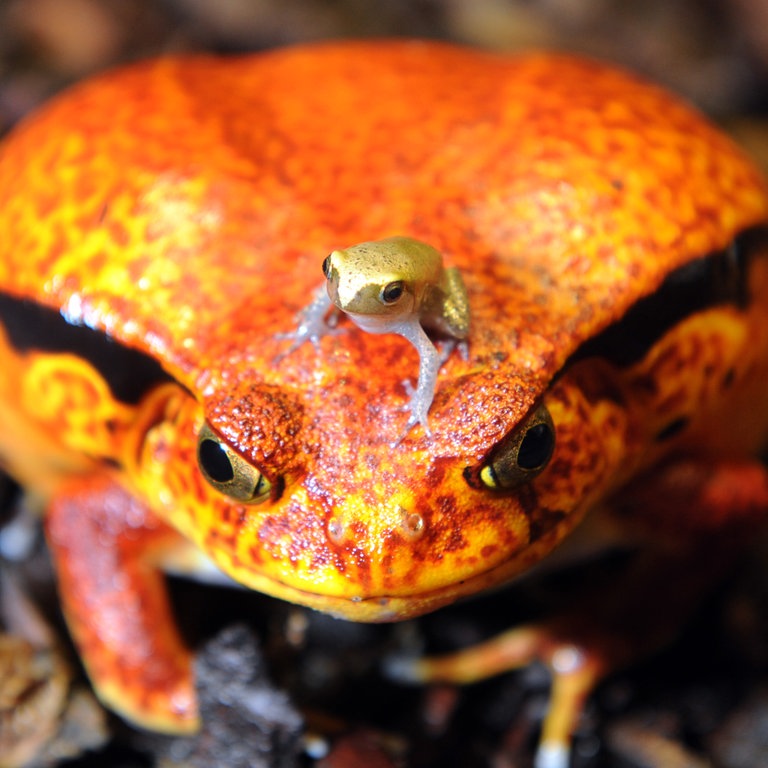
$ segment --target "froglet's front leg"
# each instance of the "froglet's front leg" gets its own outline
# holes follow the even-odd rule
[[[396,440],[392,443],[392,447],[396,447],[404,438],[413,426],[420,424],[427,435],[431,435],[427,415],[434,397],[438,373],[442,364],[455,344],[450,343],[450,349],[444,349],[440,352],[431,341],[419,322],[415,319],[410,322],[404,322],[399,326],[390,328],[391,332],[399,334],[410,341],[415,347],[419,355],[419,371],[417,387],[413,389],[408,380],[404,382],[410,398],[407,408],[411,413],[404,429]]]
[[[320,339],[324,336],[338,332],[336,326],[339,312],[334,306],[329,298],[325,283],[316,290],[312,301],[298,314],[298,325],[295,331],[277,334],[276,338],[292,340],[292,344],[283,352],[278,355],[277,361],[281,360],[302,345],[305,341],[310,341],[318,352],[320,352]]]

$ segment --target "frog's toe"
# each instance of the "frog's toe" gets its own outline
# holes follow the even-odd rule
[[[534,764],[534,768],[567,768],[570,764],[570,749],[567,745],[557,744],[541,744],[537,751]]]
[[[449,358],[457,346],[457,339],[447,338],[449,339],[443,339],[438,342],[439,360],[439,366],[441,367]]]
[[[294,352],[306,342],[311,343],[315,351],[319,356],[322,352],[321,340],[323,336],[336,335],[347,332],[347,329],[328,326],[322,330],[313,330],[299,329],[298,331],[281,333],[275,334],[274,338],[278,340],[290,340],[292,343],[284,350],[275,356],[273,361],[276,365]]]
[[[432,433],[427,421],[426,417],[422,418],[417,417],[412,414],[408,420],[405,427],[395,441],[390,443],[390,447],[395,448],[399,446],[411,430],[411,429],[420,423],[427,437],[431,437]]]
[[[276,355],[274,359],[274,363],[278,363],[291,354],[302,345],[305,341],[309,340],[309,335],[300,330],[288,332],[281,332],[274,334],[274,339],[280,342],[287,341],[292,342],[287,347]]]
[[[275,334],[275,339],[280,341],[293,339],[293,343],[285,349],[273,357],[273,365],[279,365],[285,358],[289,356],[303,343],[304,339],[298,340],[295,334],[289,333]]]
[[[401,383],[404,389],[407,396],[412,401],[417,391],[410,379],[403,379]],[[411,410],[412,403],[409,403],[403,406],[403,410]]]
[[[283,355],[289,354],[307,341],[311,341],[315,346],[319,340],[321,334],[312,332],[306,329],[301,328],[297,330],[288,332],[280,332],[274,335],[275,339],[281,341],[290,341],[292,342]]]
[[[422,657],[410,655],[404,655],[392,654],[384,658],[382,665],[382,671],[385,677],[395,682],[406,684],[420,684],[423,674],[420,664]]]
[[[438,360],[440,368],[447,361],[456,349],[463,361],[469,360],[469,345],[466,339],[459,340],[451,338],[442,339],[436,343],[439,356]]]
[[[408,428],[420,423],[429,433],[427,415],[432,403],[432,394],[427,392],[421,386],[414,387],[410,380],[404,378],[402,385],[410,401],[401,409],[412,413],[409,419]]]

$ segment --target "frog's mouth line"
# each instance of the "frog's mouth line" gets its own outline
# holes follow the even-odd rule
[[[414,618],[431,612],[465,598],[505,584],[532,567],[542,557],[526,552],[525,559],[513,558],[464,580],[418,594],[392,595],[375,595],[368,597],[336,596],[311,592],[265,577],[258,577],[250,587],[265,594],[327,614],[339,619],[363,623],[390,623]]]

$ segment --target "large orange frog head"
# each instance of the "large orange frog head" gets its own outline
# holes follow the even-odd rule
[[[764,182],[732,144],[693,111],[654,87],[595,63],[548,55],[509,58],[425,43],[336,43],[233,60],[186,57],[137,66],[87,84],[53,105],[15,137],[2,173],[25,170],[25,199],[4,200],[18,260],[36,261],[15,283],[20,295],[38,296],[39,274],[47,275],[43,300],[153,358],[176,380],[146,395],[124,464],[127,485],[239,581],[271,594],[357,620],[390,620],[424,612],[515,576],[549,553],[591,506],[676,444],[680,413],[652,387],[665,381],[660,360],[683,360],[671,320],[622,339],[624,316],[685,264],[721,250],[768,213]],[[323,281],[322,262],[331,251],[395,234],[433,245],[464,279],[472,315],[467,358],[455,353],[442,365],[429,417],[431,437],[418,424],[394,447],[407,418],[408,380],[415,385],[420,358],[402,336],[366,334],[341,316],[337,333],[287,353],[286,334]],[[627,360],[607,353],[611,330],[615,330]],[[698,383],[685,391],[686,408],[706,397]],[[630,383],[640,376],[648,383],[642,400]],[[50,235],[42,238],[33,223],[43,220]],[[685,358],[693,382],[700,370]]]

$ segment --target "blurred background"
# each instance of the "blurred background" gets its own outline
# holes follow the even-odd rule
[[[558,48],[616,61],[665,84],[729,126],[768,165],[768,155],[760,126],[745,118],[762,114],[768,107],[768,2],[762,0],[377,0],[67,0],[0,0],[0,133],[32,107],[69,82],[124,61],[174,51],[209,50],[221,52],[245,52],[298,42],[339,37],[410,36],[446,39],[500,51],[519,51],[534,48]]]
[[[145,56],[182,50],[249,51],[298,42],[336,37],[397,35],[449,39],[496,50],[513,51],[545,47],[577,51],[622,63],[672,87],[715,115],[731,115],[763,109],[768,103],[768,3],[761,0],[378,0],[57,0],[0,0],[0,126],[6,126],[43,98],[67,82],[116,63]]]

